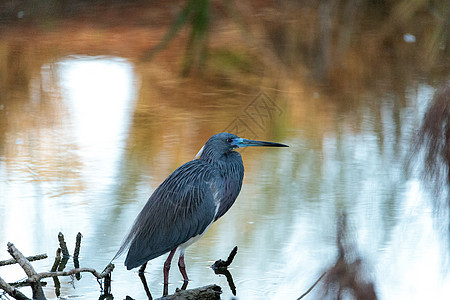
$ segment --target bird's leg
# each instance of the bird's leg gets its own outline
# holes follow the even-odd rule
[[[175,253],[176,249],[176,248],[172,250],[171,251],[164,264],[164,270],[163,268],[164,278],[164,285],[168,285],[169,271],[170,270],[171,262]]]
[[[145,263],[141,266],[139,270],[139,274],[143,274],[147,265],[147,262]]]
[[[186,272],[184,258],[184,252],[183,250],[180,254],[178,263],[179,269],[183,277],[185,283],[189,281],[189,279]]]

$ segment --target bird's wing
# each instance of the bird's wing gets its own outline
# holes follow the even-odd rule
[[[125,263],[128,270],[137,267],[148,261],[174,249],[191,238],[203,233],[208,226],[213,222],[216,212],[216,206],[214,197],[218,197],[216,181],[220,178],[217,171],[207,163],[199,160],[193,160],[183,165],[173,172],[154,192],[138,216],[131,230],[119,252],[123,251],[129,246],[129,251]]]

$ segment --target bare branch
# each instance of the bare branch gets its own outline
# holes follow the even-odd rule
[[[27,260],[31,262],[32,261],[40,260],[48,258],[47,254],[43,253],[45,254],[42,254],[31,256],[26,257]],[[0,261],[0,266],[12,265],[13,264],[17,263],[17,262],[14,258],[11,259]]]
[[[112,272],[114,268],[114,264],[110,263],[105,269],[104,271],[100,273],[94,269],[92,268],[76,268],[68,271],[48,272],[44,272],[37,274],[34,275],[27,280],[28,281],[38,281],[44,278],[59,276],[69,276],[84,272],[88,272],[92,274],[98,279],[102,279]]]

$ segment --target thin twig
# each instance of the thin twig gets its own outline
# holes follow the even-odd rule
[[[47,254],[43,253],[45,254],[42,254],[31,256],[26,257],[27,260],[31,262],[32,261],[40,260],[48,258]],[[11,259],[0,261],[0,267],[2,266],[11,265],[17,263],[17,262],[14,258]]]
[[[328,272],[324,272],[316,281],[305,293],[300,296],[297,300],[299,300],[306,296],[318,283],[326,274]]]

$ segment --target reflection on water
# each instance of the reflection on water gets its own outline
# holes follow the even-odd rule
[[[190,289],[214,283],[223,287],[223,300],[234,297],[226,276],[218,276],[208,267],[216,260],[227,256],[231,248],[238,245],[239,251],[230,267],[238,299],[298,299],[327,269],[342,267],[340,256],[344,255],[348,266],[356,266],[366,283],[371,282],[378,299],[445,299],[450,293],[450,275],[448,271],[448,227],[435,218],[435,209],[416,169],[406,170],[413,134],[419,126],[436,88],[434,84],[419,79],[403,61],[397,62],[398,72],[376,79],[362,71],[372,84],[352,87],[352,79],[345,78],[346,91],[336,95],[327,93],[327,89],[292,80],[272,85],[260,71],[235,78],[228,68],[214,78],[180,79],[171,74],[167,61],[177,61],[178,57],[168,55],[159,61],[148,63],[112,56],[67,56],[58,53],[81,53],[71,38],[69,49],[57,49],[55,54],[43,58],[28,45],[17,43],[8,54],[10,66],[1,69],[3,89],[0,93],[0,246],[11,241],[26,255],[48,252],[50,260],[33,263],[38,271],[49,270],[58,245],[57,232],[63,232],[71,250],[78,232],[84,235],[79,261],[81,267],[91,267],[102,270],[114,255],[139,211],[158,184],[178,166],[193,157],[211,135],[235,123],[261,91],[276,104],[277,117],[254,130],[260,139],[276,141],[290,145],[287,151],[268,149],[248,149],[242,153],[246,170],[243,188],[235,206],[212,227],[202,239],[187,250],[186,260]],[[112,277],[112,294],[117,298],[146,299],[146,293],[136,271],[126,271],[122,257],[117,260]],[[87,274],[71,286],[69,278],[61,279],[61,297],[99,298],[97,283]],[[155,298],[162,294],[162,267],[165,257],[160,257],[148,264],[145,276],[149,289]],[[24,275],[17,266],[0,267],[0,276],[7,281],[15,281]],[[170,277],[169,293],[182,286],[182,277],[174,267]],[[323,297],[320,288],[337,282],[328,278],[309,294],[310,299]],[[345,239],[339,238],[339,218],[345,212],[347,217]],[[50,281],[44,289],[49,298],[55,298],[54,287]],[[97,39],[94,31],[84,35],[88,45]],[[377,69],[376,62],[364,64],[364,70]],[[93,46],[96,53],[103,53],[100,43]],[[6,251],[0,252],[0,259],[8,259]],[[343,245],[351,250],[343,253],[339,247]],[[403,49],[411,45],[394,44]],[[383,60],[381,69],[385,70],[387,63]],[[239,86],[235,82],[247,80]]]
[[[123,59],[111,58],[102,58],[75,57],[65,59],[51,65],[43,65],[39,78],[33,78],[31,88],[33,92],[42,91],[49,93],[45,96],[32,94],[36,97],[22,112],[29,118],[37,118],[36,124],[47,124],[46,118],[52,118],[49,126],[30,126],[25,122],[11,128],[2,128],[6,137],[2,154],[1,183],[2,198],[10,201],[1,201],[2,210],[1,224],[3,229],[1,237],[2,241],[14,241],[17,246],[30,253],[38,252],[55,253],[55,232],[62,231],[74,237],[74,230],[82,232],[87,235],[94,230],[92,222],[99,217],[98,213],[102,206],[109,204],[102,201],[106,191],[111,189],[117,176],[127,137],[131,115],[133,111],[137,83],[131,64]],[[18,99],[8,99],[3,108],[13,115],[20,113],[14,110],[14,102]],[[22,270],[12,268],[4,276],[10,280],[16,279]],[[46,105],[51,106],[50,113],[40,108]]]
[[[83,163],[83,167],[79,170],[81,179],[85,184],[100,187],[109,188],[113,183],[119,169],[119,164],[124,150],[136,97],[137,83],[134,77],[132,64],[126,61],[115,58],[70,58],[59,62],[56,66],[60,84],[62,101],[68,112],[66,126],[70,126],[70,134],[75,154]]]

